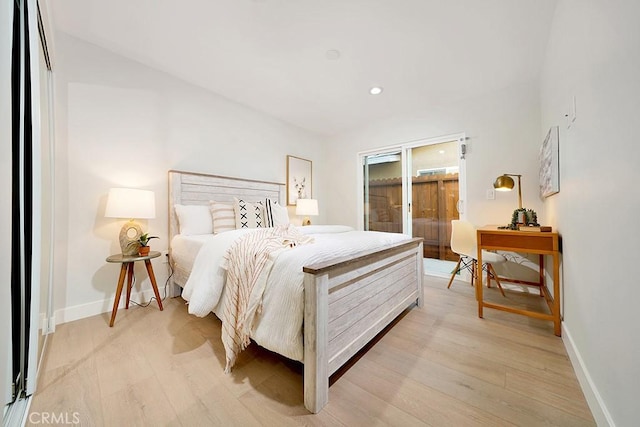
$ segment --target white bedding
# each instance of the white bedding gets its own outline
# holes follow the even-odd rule
[[[204,244],[208,241],[214,238],[214,234],[194,235],[188,235],[176,234],[171,241],[172,255],[172,259],[175,264],[186,271],[191,271],[197,255]],[[353,231],[352,227],[340,225],[312,225],[298,228],[303,234],[334,233]]]
[[[176,266],[185,270],[186,271],[191,271],[195,260],[204,243],[213,238],[214,234],[194,235],[187,236],[179,234],[174,236],[171,242],[171,257]]]
[[[390,233],[355,231],[351,227],[333,226],[301,226],[301,232],[314,236],[314,243],[279,252],[268,277],[263,297],[263,312],[258,315],[251,334],[252,339],[263,347],[294,360],[303,361],[303,345],[302,328],[304,312],[303,277],[303,266],[325,261],[404,240],[411,239],[407,235]],[[200,317],[207,316],[212,310],[219,318],[225,300],[224,289],[225,271],[220,267],[225,253],[234,240],[255,230],[243,229],[221,233],[209,238],[202,246],[193,264],[193,268],[182,295],[189,303],[189,312]]]

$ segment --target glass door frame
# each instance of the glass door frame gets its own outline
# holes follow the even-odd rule
[[[412,235],[411,206],[412,202],[411,157],[411,150],[418,147],[454,141],[458,142],[459,166],[459,199],[457,208],[461,219],[466,219],[466,163],[465,159],[467,135],[463,132],[430,138],[420,139],[381,148],[363,151],[357,153],[357,183],[358,187],[357,198],[357,213],[358,217],[357,226],[359,230],[364,230],[364,203],[365,197],[364,193],[365,175],[364,169],[365,161],[368,156],[396,153],[400,152],[401,156],[402,178],[402,194],[403,198],[402,205],[403,233]]]
[[[407,171],[406,154],[403,149],[396,147],[395,148],[376,150],[376,152],[371,152],[359,153],[358,182],[359,182],[358,201],[358,229],[363,230],[365,229],[365,214],[364,205],[366,197],[364,193],[364,183],[369,181],[368,170],[363,167],[367,165],[366,158],[372,156],[397,155],[401,155],[401,171]],[[407,233],[407,228],[406,219],[408,214],[407,205],[405,202],[406,188],[405,172],[401,172],[403,176],[401,193],[403,198],[402,203],[402,213],[401,217],[402,221],[402,233]]]

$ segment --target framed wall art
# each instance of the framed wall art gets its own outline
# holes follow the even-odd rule
[[[312,198],[312,161],[289,155],[287,155],[287,205],[296,205],[299,198],[307,199],[308,198]]]
[[[540,197],[545,198],[550,196],[559,192],[559,130],[558,126],[553,126],[549,131],[544,141],[540,150],[540,168],[539,175]]]

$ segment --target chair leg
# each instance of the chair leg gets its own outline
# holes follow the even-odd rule
[[[491,264],[487,264],[487,268],[488,276],[492,275],[497,284],[500,291],[503,297],[507,297],[506,296],[496,273],[494,269]]]
[[[450,280],[448,284],[447,289],[449,289],[452,284],[453,281],[455,276],[460,270],[460,265],[462,261],[462,257],[460,257],[457,263],[455,268],[452,273]]]
[[[471,283],[472,288],[474,285],[474,279],[476,278],[477,270],[477,260],[474,259],[472,262],[472,266]]]

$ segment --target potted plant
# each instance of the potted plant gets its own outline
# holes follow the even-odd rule
[[[518,230],[520,225],[538,226],[537,219],[537,214],[534,210],[530,209],[523,208],[519,208],[514,211],[512,215],[512,219],[510,224],[507,228],[514,230]]]
[[[137,241],[137,242],[140,246],[138,252],[140,256],[146,256],[149,254],[150,248],[148,244],[151,239],[158,238],[160,237],[155,236],[149,236],[149,233],[143,233],[145,234],[141,234]]]

